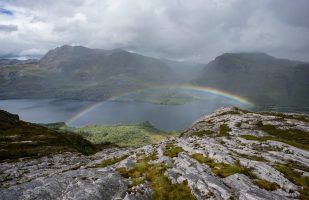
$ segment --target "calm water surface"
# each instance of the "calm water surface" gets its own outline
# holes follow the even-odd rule
[[[210,97],[206,100],[193,102],[182,105],[157,105],[148,103],[138,102],[107,101],[86,112],[81,112],[95,103],[90,101],[70,100],[57,100],[53,99],[39,100],[20,99],[18,100],[0,100],[0,108],[19,115],[22,120],[38,123],[67,122],[69,126],[79,127],[89,124],[113,124],[126,123],[124,124],[139,123],[145,121],[150,121],[154,126],[163,130],[176,130],[188,128],[196,120],[203,115],[211,113],[219,107],[233,105],[247,109],[262,110],[279,110],[275,107],[263,108],[250,108],[224,98],[216,97]]]

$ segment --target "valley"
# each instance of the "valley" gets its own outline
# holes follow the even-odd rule
[[[81,136],[94,144],[106,144],[111,143],[116,145],[120,147],[140,147],[151,144],[154,144],[171,137],[177,136],[181,133],[175,131],[171,132],[166,132],[155,128],[150,122],[146,121],[139,124],[127,124],[105,125],[87,125],[83,127],[77,128],[69,127],[64,123],[43,124],[45,126],[54,129],[61,132],[72,132],[77,134]]]
[[[39,60],[32,60],[21,62],[13,62],[3,61],[0,68],[0,99],[68,99],[98,101],[104,101],[116,98],[132,101],[140,101],[150,103],[170,105],[186,104],[200,99],[200,96],[184,90],[180,90],[176,86],[206,87],[242,97],[249,100],[258,106],[306,106],[309,92],[308,79],[308,63],[276,58],[264,53],[226,53],[218,56],[212,61],[207,64],[187,63],[149,57],[119,49],[108,50],[87,48],[82,46],[73,46],[65,45],[49,51]]]

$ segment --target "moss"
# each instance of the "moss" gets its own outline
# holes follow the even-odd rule
[[[247,159],[251,160],[260,161],[264,162],[267,161],[267,160],[260,156],[253,155],[239,154],[238,155],[240,156]]]
[[[241,135],[240,137],[245,139],[248,140],[252,140],[256,141],[263,142],[270,140],[273,140],[274,138],[275,137],[266,136],[260,137],[249,135]]]
[[[232,175],[236,173],[240,173],[244,170],[241,166],[239,162],[232,164],[221,163],[215,162],[215,160],[208,157],[206,157],[201,154],[192,154],[191,157],[195,159],[201,163],[207,164],[212,170],[213,173],[220,177],[226,177]]]
[[[294,170],[292,166],[288,164],[286,165],[280,165],[278,164],[273,167],[282,173],[293,183],[302,187],[299,191],[300,194],[299,199],[304,200],[308,200],[309,198],[309,177],[305,176],[303,176],[301,172],[298,172]]]
[[[152,153],[145,158],[149,161],[157,160],[158,158],[157,154],[158,153],[154,152]]]
[[[228,111],[224,112],[216,116],[232,115],[238,115],[241,113],[238,111]]]
[[[283,113],[273,112],[260,112],[260,114],[267,115],[275,116],[280,118],[283,119],[291,119],[298,120],[304,122],[309,122],[309,118],[307,116],[301,115],[288,115]]]
[[[299,172],[295,171],[294,169],[287,165],[274,165],[274,168],[281,172],[281,173],[285,174],[286,177],[292,182],[298,185],[303,186],[309,187],[309,177],[304,176],[303,177],[301,172]]]
[[[134,179],[144,177],[151,184],[152,192],[152,199],[157,200],[178,200],[180,199],[193,200],[197,199],[191,194],[191,191],[186,182],[173,184],[171,182],[164,174],[167,168],[165,164],[150,164],[146,161],[150,159],[146,157],[146,158],[137,162],[134,168],[130,170],[126,170],[125,168],[118,168],[116,171],[126,178],[132,177],[132,181]]]
[[[192,154],[191,157],[195,159],[201,163],[207,164],[211,169],[214,174],[222,178],[224,178],[237,173],[241,173],[244,174],[253,180],[253,183],[260,187],[261,188],[268,190],[275,190],[281,187],[278,184],[266,181],[267,180],[259,179],[253,172],[253,168],[248,168],[241,166],[239,161],[234,162],[236,163],[230,164],[216,162],[212,159],[208,157],[206,157],[201,154]]]
[[[176,146],[172,144],[167,144],[165,148],[165,150],[163,154],[165,155],[163,156],[167,156],[173,158],[173,157],[177,157],[179,153],[185,151],[180,147]]]
[[[129,156],[127,155],[123,155],[123,156],[110,159],[104,160],[100,163],[97,164],[93,167],[98,168],[102,168],[112,165],[121,161],[127,158]]]
[[[135,177],[137,178],[132,178],[132,182],[130,186],[131,187],[133,187],[141,184],[145,182],[145,180],[144,179],[140,177]]]
[[[241,122],[237,122],[235,125],[236,127],[240,128],[242,124]]]
[[[286,166],[287,166],[293,169],[298,169],[309,173],[309,167],[306,166],[302,163],[300,163],[296,161],[292,160],[288,160],[286,164]]]
[[[308,151],[309,149],[309,141],[308,132],[300,131],[302,130],[294,129],[282,130],[273,125],[265,125],[261,122],[262,123],[257,124],[258,128],[263,131],[276,138],[273,140],[275,140],[286,143],[288,144]]]
[[[196,132],[195,132],[190,135],[195,136],[202,137],[205,136],[210,136],[214,135],[214,132],[210,130],[204,130]]]
[[[256,179],[258,180],[254,180],[253,183],[257,185],[260,188],[267,190],[273,191],[279,189],[280,187],[277,183],[271,182],[264,180],[260,179]]]
[[[229,136],[229,132],[232,130],[227,126],[229,125],[223,124],[221,126],[220,124],[219,131],[219,136],[224,137],[224,136],[228,137]]]

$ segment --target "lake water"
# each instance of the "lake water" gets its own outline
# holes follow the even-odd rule
[[[206,100],[193,102],[182,105],[160,105],[138,102],[107,101],[96,105],[95,102],[74,100],[57,100],[53,99],[39,100],[30,100],[26,99],[12,100],[0,100],[0,109],[2,109],[19,115],[22,120],[37,123],[67,122],[69,126],[79,127],[89,124],[117,124],[121,123],[126,124],[133,124],[140,123],[147,120],[151,122],[156,127],[163,130],[174,130],[185,129],[191,126],[193,122],[203,115],[208,114],[220,107],[224,106],[233,105],[248,109],[253,109],[224,98],[216,97],[210,97]]]

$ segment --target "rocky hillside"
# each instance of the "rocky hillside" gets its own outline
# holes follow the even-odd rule
[[[175,138],[163,141],[157,144],[145,146],[137,149],[129,148],[114,148],[106,149],[91,156],[86,156],[75,153],[66,153],[33,159],[21,159],[15,162],[7,161],[2,162],[0,166],[0,199],[127,199],[171,199],[175,200],[184,199],[262,199],[276,200],[291,199],[309,199],[309,154],[308,150],[309,116],[299,114],[283,113],[255,113],[230,107],[220,109],[210,115],[203,117],[194,123],[192,127],[184,132],[180,138]]]
[[[301,105],[308,106],[309,90],[309,64],[285,59],[279,59],[263,53],[226,53],[217,57],[206,66],[204,70],[194,82],[195,84],[204,85],[220,89],[246,97],[254,102],[258,105],[290,105],[294,106]]]

